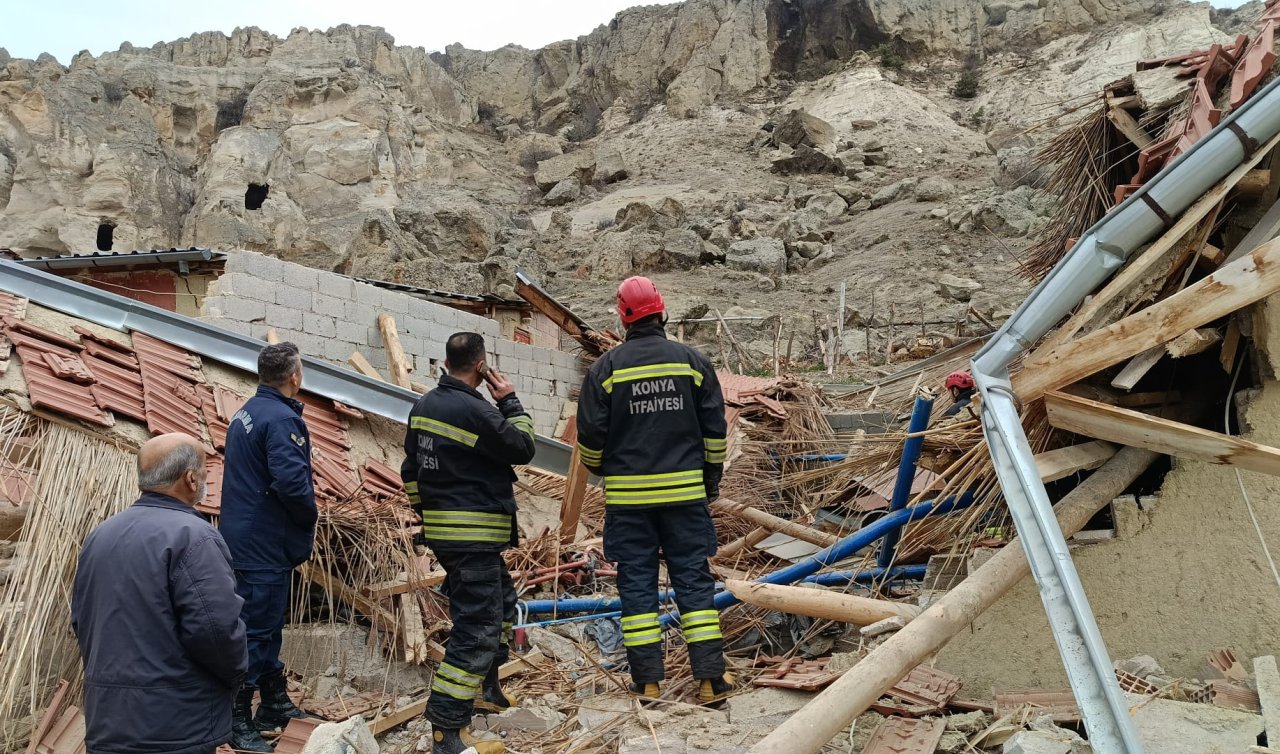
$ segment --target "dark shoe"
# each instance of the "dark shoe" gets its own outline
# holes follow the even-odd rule
[[[432,754],[460,754],[469,748],[473,748],[477,754],[505,754],[505,746],[501,741],[483,740],[477,740],[471,737],[466,729],[444,729],[433,726],[432,739],[433,743]]]
[[[711,679],[702,679],[699,683],[699,703],[705,706],[716,707],[722,704],[737,688],[733,676],[726,672],[721,678]]]
[[[641,704],[649,704],[660,698],[661,690],[659,684],[655,682],[645,683],[632,682],[628,687],[631,694],[639,697]]]
[[[481,712],[492,713],[500,713],[508,709],[517,707],[519,703],[517,698],[503,690],[497,681],[487,682],[483,686],[482,695],[474,701],[474,709]]]
[[[287,681],[282,672],[259,678],[260,704],[254,722],[260,732],[281,731],[292,719],[304,719],[310,716],[295,706],[287,693]]]
[[[262,754],[270,754],[274,750],[263,738],[253,719],[252,705],[254,693],[254,689],[248,688],[241,688],[237,694],[233,709],[232,726],[232,737],[229,744],[232,748],[238,751],[255,752]]]

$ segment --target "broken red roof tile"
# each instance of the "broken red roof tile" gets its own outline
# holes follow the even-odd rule
[[[364,419],[365,417],[362,412],[341,402],[334,400],[332,405],[335,412],[350,419]]]
[[[292,719],[281,734],[275,746],[275,754],[301,754],[311,736],[319,725],[323,724],[323,720]]]
[[[191,382],[205,382],[199,358],[184,350],[142,333],[134,332],[133,337],[134,349],[141,363],[160,367]]]
[[[95,341],[84,341],[85,353],[101,360],[110,362],[121,368],[129,369],[136,372],[140,368],[137,358],[131,354],[118,351]]]
[[[862,750],[862,754],[934,754],[946,729],[946,721],[940,718],[924,720],[916,720],[899,717],[887,717],[876,729]]]
[[[33,406],[48,409],[103,426],[113,426],[114,418],[100,408],[89,386],[58,378],[44,361],[43,357],[48,351],[25,343],[16,347],[23,364],[23,373],[27,386],[29,398]]]
[[[918,666],[889,690],[883,698],[871,707],[887,715],[899,715],[914,717],[940,712],[958,692],[962,684],[958,677],[926,666]]]
[[[221,385],[213,385],[217,417],[224,422],[229,422],[248,399],[235,391]]]
[[[400,495],[404,494],[403,482],[398,471],[379,459],[368,458],[360,468],[362,480],[365,486],[388,495]]]
[[[34,482],[35,471],[5,459],[0,461],[0,500],[19,505],[30,503],[34,498]]]
[[[1002,717],[1023,710],[1031,710],[1033,718],[1048,714],[1056,723],[1077,723],[1081,721],[1081,714],[1074,695],[1070,689],[1053,690],[1040,689],[1019,691],[1011,690],[994,692],[996,717]]]
[[[77,324],[72,326],[72,330],[79,335],[85,344],[92,343],[105,347],[124,355],[133,356],[134,352],[133,348],[122,342],[99,334],[81,325]]]
[[[324,492],[339,499],[344,499],[355,495],[359,491],[360,482],[344,463],[325,452],[313,448],[312,457],[313,474],[317,490]]]
[[[46,351],[42,356],[44,363],[56,377],[83,385],[92,384],[95,380],[94,376],[79,357],[62,355]]]
[[[28,304],[28,299],[7,293],[0,292],[0,318],[6,318],[16,320],[22,320],[25,316]]]
[[[143,396],[143,385],[141,376],[137,371],[124,368],[114,363],[86,354],[81,358],[96,380],[89,388],[98,406],[105,409],[145,422],[146,418]]]
[[[79,342],[71,340],[51,331],[20,320],[6,320],[6,329],[11,333],[20,333],[50,344],[58,346],[66,350],[76,353],[84,349]]]
[[[221,455],[215,453],[206,455],[206,473],[207,487],[205,499],[194,507],[199,511],[209,515],[216,515],[220,514],[223,475],[224,467],[224,461]]]
[[[842,675],[843,671],[833,671],[826,669],[832,658],[828,657],[805,661],[799,658],[773,657],[762,657],[757,662],[757,666],[769,668],[751,682],[755,686],[768,686],[808,691],[816,691],[832,683]]]

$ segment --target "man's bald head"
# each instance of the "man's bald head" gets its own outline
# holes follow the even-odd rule
[[[155,436],[140,448],[137,459],[138,485],[142,491],[163,494],[193,505],[202,501],[205,493],[205,452],[201,443],[189,435],[178,433]]]

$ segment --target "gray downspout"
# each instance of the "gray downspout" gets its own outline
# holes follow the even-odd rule
[[[1065,667],[1087,727],[1092,748],[1099,754],[1139,754],[1143,751],[1093,615],[1037,469],[1020,418],[1021,401],[1013,394],[1008,365],[1033,345],[1108,278],[1135,252],[1280,130],[1280,79],[1276,79],[1130,197],[1092,227],[1039,285],[972,361],[972,373],[982,398],[981,422],[996,473],[1022,541]]]

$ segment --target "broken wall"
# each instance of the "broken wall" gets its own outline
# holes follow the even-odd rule
[[[354,281],[348,277],[303,266],[252,252],[230,252],[223,276],[211,287],[204,303],[203,320],[260,339],[274,328],[281,339],[295,342],[304,354],[344,364],[354,351],[361,351],[377,369],[386,370],[387,360],[376,316],[384,311],[395,318],[401,344],[413,363],[412,380],[433,387],[443,370],[445,340],[458,331],[474,331],[485,337],[494,366],[511,377],[521,401],[534,420],[538,433],[552,434],[565,403],[580,384],[583,374],[579,359],[572,353],[535,347],[503,339],[499,322],[405,294]]]
[[[1206,654],[1218,648],[1231,647],[1239,658],[1275,654],[1280,633],[1280,586],[1276,583],[1250,519],[1233,467],[1177,459],[1166,477],[1157,501],[1148,512],[1121,508],[1115,539],[1072,549],[1072,555],[1112,660],[1145,654],[1156,658],[1171,676],[1203,677]],[[940,652],[939,667],[963,677],[967,695],[989,698],[990,688],[1067,687],[1067,679],[1033,579],[1026,578]],[[1246,439],[1280,447],[1280,381],[1268,376],[1240,413]],[[1272,552],[1280,551],[1280,478],[1245,470],[1239,472]],[[1280,298],[1274,296],[1257,310],[1254,322],[1258,347],[1280,343]],[[1280,348],[1258,353],[1265,371],[1280,374]],[[1220,430],[1222,416],[1212,417],[1209,427]],[[1248,371],[1241,375],[1241,386],[1250,383]],[[1206,401],[1217,401],[1221,396],[1204,396]]]

